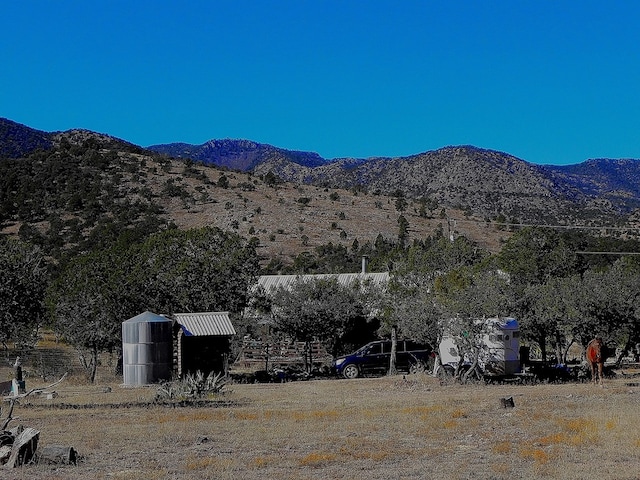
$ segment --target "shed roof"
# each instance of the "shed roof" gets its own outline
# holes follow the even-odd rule
[[[228,336],[235,335],[236,332],[229,317],[229,312],[208,312],[204,313],[175,313],[172,316],[181,327],[186,336]]]
[[[288,288],[299,279],[303,280],[320,279],[331,279],[335,278],[341,285],[349,285],[356,281],[368,281],[380,285],[388,283],[389,279],[389,272],[383,272],[379,273],[355,273],[333,274],[293,275],[268,275],[260,276],[257,283],[264,288],[267,293],[280,287]]]

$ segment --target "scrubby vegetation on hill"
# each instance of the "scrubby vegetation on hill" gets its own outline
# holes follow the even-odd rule
[[[357,189],[351,191],[285,183],[272,173],[261,176],[224,170],[148,152],[110,137],[77,130],[53,135],[54,147],[47,150],[39,149],[24,157],[0,160],[0,226],[6,233],[17,234],[23,239],[42,246],[48,254],[57,259],[121,241],[132,241],[174,226],[185,228],[214,225],[260,241],[263,264],[272,264],[271,271],[278,271],[297,262],[297,267],[305,267],[297,257],[305,252],[313,253],[315,249],[345,248],[357,255],[367,252],[375,242],[396,240],[400,234],[409,242],[450,227],[443,208],[432,202],[405,200],[399,207],[399,198],[367,193]],[[488,248],[497,249],[500,238],[508,235],[497,228],[474,225],[457,229]],[[450,215],[463,215],[450,208]]]

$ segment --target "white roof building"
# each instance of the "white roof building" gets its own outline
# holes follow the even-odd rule
[[[389,272],[382,272],[380,273],[357,273],[335,274],[320,274],[298,275],[268,275],[260,276],[258,280],[258,285],[262,286],[267,293],[275,290],[280,287],[288,288],[297,281],[324,279],[336,279],[339,284],[346,285],[350,285],[357,281],[364,283],[370,282],[375,285],[386,285],[389,281]]]

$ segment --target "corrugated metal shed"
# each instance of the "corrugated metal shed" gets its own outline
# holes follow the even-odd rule
[[[281,287],[288,288],[294,283],[299,280],[330,279],[335,278],[341,285],[349,285],[356,281],[369,282],[379,285],[383,285],[389,282],[389,272],[383,272],[379,273],[357,273],[335,274],[292,275],[268,275],[260,276],[257,283],[264,288],[267,293]]]
[[[171,315],[181,327],[185,336],[231,336],[237,334],[229,317],[229,312],[207,312],[205,313],[178,313]]]

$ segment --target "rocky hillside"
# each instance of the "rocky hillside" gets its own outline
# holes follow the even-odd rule
[[[112,137],[83,130],[73,130],[50,134],[51,149],[34,149],[28,156],[0,159],[0,233],[16,235],[44,246],[50,256],[57,258],[68,252],[74,254],[124,239],[131,241],[172,225],[188,228],[212,225],[256,240],[264,263],[290,264],[298,254],[330,243],[351,249],[355,245],[374,244],[378,238],[396,241],[399,234],[399,218],[402,214],[408,222],[408,240],[421,239],[439,230],[447,234],[461,234],[477,241],[479,245],[495,251],[508,236],[508,232],[469,217],[464,219],[461,211],[440,207],[427,212],[419,203],[408,200],[400,211],[396,206],[396,198],[359,191],[282,182],[273,176],[229,171],[206,165],[172,158],[146,150]]]
[[[539,167],[558,185],[570,185],[581,194],[591,198],[596,198],[602,201],[607,201],[624,211],[631,211],[640,207],[640,161],[629,159],[597,159],[584,162],[576,165],[558,166],[545,166]]]
[[[399,191],[408,197],[416,199],[422,198],[434,200],[439,204],[456,207],[469,213],[492,219],[502,217],[530,222],[540,222],[555,221],[556,217],[570,207],[570,203],[554,187],[553,183],[539,169],[514,157],[502,153],[469,147],[449,147],[405,158],[373,159],[357,164],[346,160],[315,168],[305,168],[281,162],[261,164],[255,171],[259,174],[269,170],[288,180],[316,184],[334,185],[343,188],[364,187],[371,191],[383,193],[389,195]]]
[[[637,235],[640,162],[599,160],[568,167],[536,166],[504,153],[467,146],[446,148],[403,158],[342,159],[327,162],[315,154],[293,152],[252,142],[227,140],[207,142],[204,147],[176,146],[190,161],[170,155],[171,148],[158,153],[106,135],[83,130],[45,133],[0,118],[0,194],[0,231],[45,243],[55,253],[69,248],[82,251],[129,231],[132,239],[175,224],[182,228],[212,225],[258,240],[264,260],[288,262],[298,254],[329,242],[350,247],[375,242],[378,236],[394,240],[398,238],[400,214],[408,221],[408,241],[432,234],[435,230],[468,236],[483,247],[496,251],[510,234],[501,224],[511,222],[605,226],[620,225],[633,226]],[[229,171],[230,164],[245,171]]]
[[[640,160],[591,160],[582,164],[562,167],[534,165],[505,153],[468,146],[448,147],[408,157],[324,160],[314,154],[307,158],[299,152],[292,152],[244,141],[227,140],[209,142],[201,146],[186,146],[181,144],[180,148],[151,148],[211,164],[230,166],[262,176],[270,172],[287,181],[302,184],[351,189],[355,188],[390,195],[400,192],[409,198],[424,199],[489,219],[506,218],[514,222],[539,223],[565,223],[598,224],[622,221],[640,206]],[[238,159],[249,159],[243,163]]]

